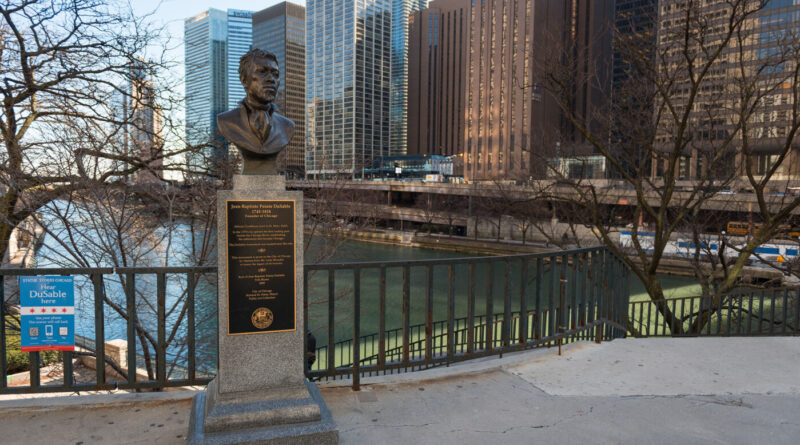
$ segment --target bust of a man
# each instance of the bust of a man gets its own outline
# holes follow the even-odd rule
[[[240,102],[240,106],[217,116],[218,127],[221,134],[239,149],[243,162],[241,174],[250,175],[276,175],[276,157],[289,143],[294,133],[294,123],[278,113],[274,101],[280,84],[279,77],[280,72],[275,54],[254,48],[241,57],[238,71],[241,82],[246,92],[246,98]]]

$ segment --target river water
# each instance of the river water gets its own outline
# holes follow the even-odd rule
[[[329,240],[315,239],[305,256],[312,261],[321,258],[326,262],[384,261],[471,257],[475,255],[393,245],[350,241],[339,243],[332,255],[321,255],[332,250]],[[216,344],[216,274],[208,274],[199,281],[196,291],[196,332],[198,372],[214,373]],[[185,275],[167,275],[166,286],[166,334],[170,344],[169,353],[176,363],[185,363],[186,352]],[[317,337],[319,347],[327,344],[328,326],[328,278],[326,272],[318,272],[309,277],[308,293],[309,299],[308,324]],[[105,278],[105,294],[111,304],[103,305],[105,340],[126,339],[125,298],[120,278],[108,274]],[[352,272],[336,273],[334,321],[336,342],[353,337]],[[378,329],[378,301],[379,277],[377,268],[361,272],[361,335],[374,334]],[[76,334],[89,339],[95,339],[95,311],[93,287],[87,276],[76,276]],[[137,317],[154,341],[157,333],[156,275],[137,275]],[[401,328],[402,319],[402,268],[391,268],[387,270],[386,291],[386,329]],[[409,284],[411,325],[425,323],[427,282],[425,268],[411,268]],[[445,320],[447,315],[448,272],[446,266],[433,269],[433,321]],[[468,271],[464,265],[455,267],[454,307],[456,318],[466,316]],[[70,251],[48,234],[36,259],[40,267],[56,266],[51,260],[56,254],[67,258]],[[476,316],[486,313],[486,287],[488,272],[486,265],[477,265],[471,278],[478,297]],[[663,280],[666,293],[673,297],[697,293],[697,289],[690,278],[664,276]],[[493,267],[492,312],[502,312],[505,287],[505,272],[501,265]],[[511,263],[509,271],[509,290],[512,295],[519,295],[520,265]],[[631,291],[633,299],[646,298],[640,283],[632,279]],[[518,297],[511,300],[512,310],[518,310]],[[176,239],[172,245],[186,244],[185,240]],[[544,295],[549,294],[547,283],[541,288]],[[137,351],[142,352],[141,340],[137,339]],[[535,270],[529,269],[527,277],[535,277]],[[155,254],[164,254],[156,248]]]

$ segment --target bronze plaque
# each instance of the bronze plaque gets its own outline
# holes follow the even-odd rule
[[[291,200],[228,200],[226,204],[228,293],[228,335],[291,331],[296,330],[296,291],[295,224],[295,202]]]

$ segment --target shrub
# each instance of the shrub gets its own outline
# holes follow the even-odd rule
[[[30,370],[29,353],[20,351],[21,341],[20,334],[13,326],[18,326],[18,321],[10,316],[6,316],[6,343],[5,347],[6,361],[6,373],[11,374]],[[40,354],[40,361],[44,364],[51,364],[61,360],[59,351],[42,351]]]

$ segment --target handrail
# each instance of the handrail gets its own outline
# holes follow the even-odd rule
[[[310,264],[304,266],[304,316],[308,327],[326,335],[317,351],[320,359],[307,376],[318,379],[350,376],[357,388],[361,374],[413,370],[457,361],[543,345],[554,346],[577,340],[608,340],[626,335],[629,271],[623,263],[604,246],[561,251],[487,257]],[[96,390],[119,388],[137,389],[204,384],[211,377],[197,372],[198,354],[196,292],[200,276],[215,274],[216,266],[193,267],[139,267],[0,269],[0,281],[9,276],[54,275],[88,275],[87,297],[95,315],[95,353],[111,364],[105,353],[106,329],[103,319],[107,310],[124,323],[128,352],[122,371],[126,374],[117,382],[107,382],[106,366],[98,366],[95,382],[74,383],[71,352],[62,353],[63,380],[43,385],[36,365],[32,368],[30,385],[8,386],[4,354],[2,358],[0,393]],[[6,348],[5,304],[0,305],[0,343]],[[351,311],[359,316],[349,318],[352,328],[342,332],[341,317]],[[144,363],[151,376],[144,380],[137,379],[137,367]],[[40,353],[29,353],[30,363],[39,363]],[[367,278],[380,271],[379,286]],[[214,298],[215,287],[203,289],[207,297]],[[421,314],[426,320],[421,323],[411,321]],[[487,325],[485,313],[493,314]],[[202,350],[212,357],[214,350]],[[342,339],[348,330],[353,336]],[[386,279],[396,273],[399,279]],[[6,286],[0,285],[1,298]],[[154,287],[144,292],[141,286]]]

